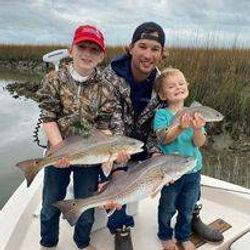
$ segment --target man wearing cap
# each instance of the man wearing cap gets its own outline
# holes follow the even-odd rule
[[[90,135],[94,126],[104,131],[109,128],[111,115],[115,110],[112,86],[104,79],[103,75],[96,66],[104,59],[105,49],[104,37],[100,31],[93,26],[85,25],[77,28],[75,31],[72,44],[69,50],[72,61],[68,66],[62,67],[56,72],[50,72],[43,80],[43,87],[38,93],[41,108],[43,112],[42,118],[43,126],[49,142],[49,148],[53,149],[66,138],[73,134],[79,134]],[[56,201],[65,199],[66,190],[70,180],[71,173],[73,173],[74,189],[74,194],[75,198],[84,198],[92,194],[97,189],[99,174],[99,165],[89,168],[71,165],[67,159],[61,158],[56,164],[45,168],[42,206],[41,215],[41,249],[54,249],[58,243],[59,239],[59,223],[60,211],[52,205]],[[78,248],[91,250],[94,249],[90,244],[90,234],[94,219],[94,210],[90,209],[83,213],[75,226],[73,238]]]
[[[155,108],[162,108],[162,104],[156,95],[153,89],[153,82],[160,73],[156,66],[161,60],[164,54],[165,34],[161,26],[153,22],[145,22],[136,28],[133,35],[132,40],[128,48],[128,53],[113,59],[111,63],[104,71],[106,79],[113,84],[115,92],[117,112],[113,113],[111,125],[113,133],[126,135],[144,141],[148,148],[145,147],[143,152],[132,156],[131,157],[125,153],[120,155],[114,168],[112,176],[120,175],[126,171],[128,167],[136,162],[144,160],[153,155],[159,152],[155,145],[151,124]],[[121,210],[116,210],[109,218],[107,226],[112,234],[115,234],[115,250],[132,250],[133,246],[130,234],[130,227],[134,227],[134,221],[132,216],[126,214],[126,206],[123,206]],[[209,240],[215,241],[222,237],[220,233],[211,229],[200,220],[198,215],[194,215],[195,227],[192,228],[197,231],[202,228],[203,236],[208,236]],[[129,164],[124,164],[127,160]]]

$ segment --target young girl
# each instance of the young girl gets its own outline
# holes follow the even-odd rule
[[[158,146],[164,154],[178,154],[182,156],[193,156],[197,161],[196,165],[191,172],[185,175],[174,183],[164,187],[162,190],[158,210],[158,236],[162,243],[164,250],[168,250],[177,249],[176,242],[173,238],[173,230],[170,225],[171,220],[177,209],[178,215],[174,230],[175,232],[175,239],[182,245],[185,250],[192,250],[196,248],[189,239],[191,232],[191,225],[192,215],[200,190],[200,171],[202,167],[202,157],[199,148],[205,143],[206,137],[204,127],[205,121],[201,114],[197,113],[192,118],[187,112],[181,117],[179,125],[171,124],[175,113],[184,108],[184,100],[189,96],[188,85],[183,74],[180,70],[172,68],[167,68],[162,73],[156,82],[156,91],[160,99],[167,103],[167,108],[157,110],[155,115],[153,124],[154,130],[157,134]]]

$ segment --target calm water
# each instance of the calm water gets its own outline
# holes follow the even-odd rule
[[[15,99],[10,96],[7,90],[3,90],[3,86],[12,81],[0,80],[0,152],[0,158],[1,162],[0,173],[0,209],[2,207],[24,179],[23,175],[19,169],[15,168],[16,162],[25,160],[29,158],[38,157],[42,156],[42,148],[38,147],[33,141],[33,131],[36,124],[39,113],[39,109],[34,101],[22,99]]]

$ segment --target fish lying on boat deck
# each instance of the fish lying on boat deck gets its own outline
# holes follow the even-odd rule
[[[61,210],[64,216],[71,225],[75,225],[82,213],[88,209],[105,205],[112,200],[120,204],[124,204],[143,199],[149,196],[149,195],[154,196],[161,190],[164,185],[176,180],[193,168],[197,161],[190,157],[182,157],[174,155],[163,155],[143,161],[135,166],[123,175],[113,179],[108,183],[104,191],[85,199],[67,200],[55,202],[53,205]]]
[[[137,153],[142,151],[143,142],[135,139],[124,136],[116,136],[114,135],[110,136],[100,135],[94,135],[88,138],[84,138],[80,136],[74,136],[70,138],[66,139],[50,152],[46,157],[37,159],[32,159],[20,162],[15,165],[24,172],[27,182],[27,186],[29,187],[35,177],[40,170],[48,166],[53,165],[60,159],[63,157],[69,160],[70,164],[75,165],[81,167],[89,167],[102,163],[102,168],[105,175],[109,174],[112,168],[113,161],[117,158],[117,154],[121,151],[125,151],[131,154]]]

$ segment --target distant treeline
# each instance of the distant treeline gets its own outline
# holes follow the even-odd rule
[[[250,134],[250,55],[250,49],[242,49],[236,48],[226,49],[204,48],[174,48],[167,48],[167,57],[163,60],[159,66],[160,70],[168,66],[176,67],[182,70],[190,84],[191,91],[190,92],[189,103],[193,100],[199,101],[204,105],[210,106],[222,112],[225,116],[224,126],[232,132],[236,131],[244,133]],[[0,45],[0,62],[26,61],[41,62],[43,55],[55,49],[66,48],[64,45],[42,46],[28,45]],[[102,66],[107,65],[113,57],[124,52],[123,47],[108,47],[105,60]]]

